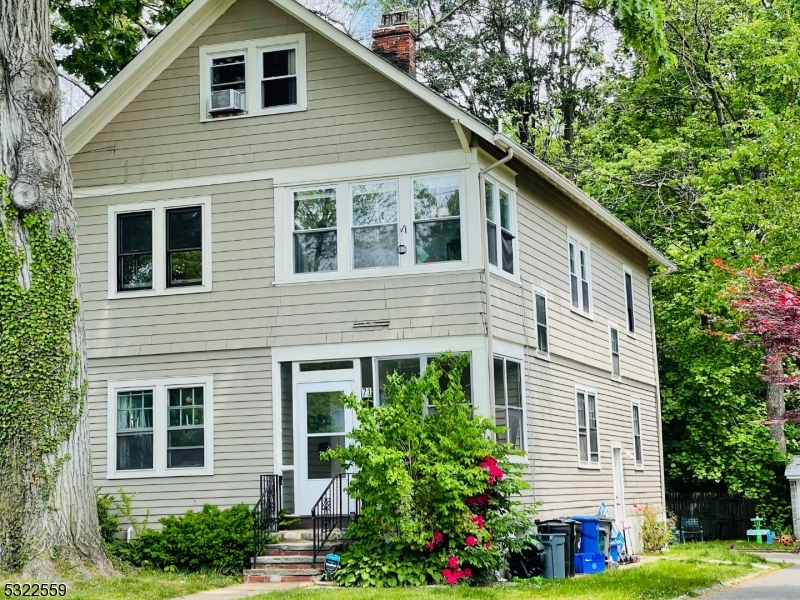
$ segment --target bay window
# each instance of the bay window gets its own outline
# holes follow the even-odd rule
[[[353,269],[399,266],[398,245],[398,181],[388,181],[351,184],[353,259]]]
[[[295,191],[293,203],[293,221],[294,273],[336,271],[338,267],[337,244],[337,222],[336,189],[331,187],[320,189]]]
[[[458,174],[417,178],[413,182],[415,263],[426,263],[461,260],[460,178]]]
[[[488,178],[485,182],[485,192],[487,223],[487,234],[489,262],[509,274],[514,275],[515,249],[515,221],[511,193]]]

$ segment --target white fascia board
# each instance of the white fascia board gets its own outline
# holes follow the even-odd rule
[[[157,77],[201,34],[237,0],[194,0],[180,14],[141,51],[85,105],[67,121],[63,128],[63,135],[68,156],[72,157],[76,154]]]

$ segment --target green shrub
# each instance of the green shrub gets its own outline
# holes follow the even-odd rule
[[[675,526],[675,516],[668,516],[666,521],[662,521],[658,512],[650,505],[636,506],[642,517],[641,528],[642,541],[645,551],[650,552],[661,552],[668,544],[672,537],[672,531]]]
[[[343,586],[352,587],[376,587],[421,586],[430,583],[443,583],[441,572],[441,558],[437,555],[410,550],[394,544],[358,541],[346,548],[341,554],[341,564],[334,576],[335,580]]]
[[[520,536],[530,529],[532,508],[524,508],[516,499],[524,486],[519,465],[509,460],[516,453],[510,446],[496,443],[493,434],[503,432],[488,419],[473,415],[473,407],[466,401],[460,382],[463,369],[468,366],[468,357],[445,354],[430,362],[424,374],[406,381],[398,374],[388,376],[383,405],[375,406],[352,395],[344,399],[346,405],[355,411],[358,425],[350,434],[351,445],[328,451],[327,456],[357,468],[347,492],[362,502],[361,516],[350,527],[348,534],[363,544],[391,544],[380,556],[359,558],[358,563],[369,577],[357,575],[357,585],[375,585],[384,579],[371,575],[376,568],[395,572],[395,564],[390,560],[398,551],[411,562],[421,562],[417,573],[427,573],[429,559],[437,562],[440,575],[448,583],[494,580],[494,571],[503,566],[506,551],[520,548]],[[428,415],[426,404],[433,408]]]
[[[106,544],[110,544],[114,541],[119,530],[119,519],[117,515],[110,512],[112,506],[115,502],[113,494],[101,494],[96,490],[96,504],[101,536],[103,540]]]
[[[153,566],[169,571],[212,573],[231,575],[240,574],[247,566],[247,561],[253,546],[253,524],[251,510],[245,505],[238,505],[225,510],[206,503],[201,512],[188,511],[183,517],[170,516],[160,519],[162,531],[146,530],[129,544],[120,544],[115,549],[117,555],[139,566]]]

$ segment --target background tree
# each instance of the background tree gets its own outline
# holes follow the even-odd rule
[[[85,397],[86,359],[77,254],[75,250],[76,217],[72,202],[72,182],[61,133],[58,78],[52,47],[48,0],[0,0],[0,225],[0,472],[0,569],[20,569],[45,581],[54,575],[56,556],[77,565],[91,564],[102,571],[112,569],[101,543],[94,493]]]
[[[737,270],[750,265],[750,255],[760,255],[766,266],[775,268],[800,262],[800,229],[797,224],[800,150],[791,140],[800,133],[800,112],[798,108],[800,23],[797,3],[790,0],[763,3],[757,0],[671,0],[665,3],[665,39],[677,62],[653,76],[646,58],[635,54],[631,63],[620,62],[604,81],[609,94],[595,123],[581,131],[575,145],[579,184],[672,258],[680,268],[678,274],[654,281],[657,334],[662,388],[667,477],[672,487],[718,484],[724,490],[744,494],[770,505],[777,516],[789,500],[783,476],[783,439],[777,426],[771,431],[758,423],[768,415],[779,412],[784,387],[761,379],[761,352],[704,334],[712,326],[705,314],[724,314],[728,307],[718,293],[728,285],[728,274],[712,266],[716,257]],[[786,425],[786,444],[789,452],[800,452],[800,435],[794,426]],[[785,399],[791,410],[796,400],[790,396]]]

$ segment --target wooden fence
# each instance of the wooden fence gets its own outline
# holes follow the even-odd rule
[[[756,507],[755,502],[743,498],[714,493],[702,492],[683,492],[666,494],[667,509],[678,517],[678,525],[681,517],[699,517],[705,539],[715,539],[746,540],[746,530],[754,528],[751,519],[756,516]]]

